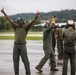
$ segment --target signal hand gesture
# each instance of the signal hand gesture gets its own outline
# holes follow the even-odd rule
[[[4,13],[4,8],[2,6],[1,12]]]
[[[40,13],[37,9],[37,14],[39,17]]]

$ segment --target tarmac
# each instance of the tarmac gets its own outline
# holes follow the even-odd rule
[[[27,40],[27,44],[26,42],[27,46],[27,48],[28,56],[30,64],[31,71],[31,75],[62,75],[62,68],[63,60],[58,60],[57,56],[58,52],[57,54],[57,47],[55,53],[56,54],[57,68],[60,70],[58,71],[50,71],[49,61],[48,60],[42,69],[43,71],[44,72],[40,73],[35,69],[35,67],[40,61],[44,55],[43,46],[43,42],[41,41],[37,41]],[[12,57],[13,49],[14,40],[0,40],[0,75],[14,75],[13,65],[13,61]],[[20,60],[19,75],[26,75],[25,72],[24,66],[22,61],[20,58]],[[70,64],[68,64],[68,75],[70,75]]]

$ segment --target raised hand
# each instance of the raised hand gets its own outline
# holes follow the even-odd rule
[[[37,9],[37,14],[39,17],[40,13]]]
[[[4,8],[2,6],[1,12],[4,13]]]

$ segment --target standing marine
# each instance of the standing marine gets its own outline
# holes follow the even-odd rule
[[[46,28],[44,32],[43,33],[43,49],[45,54],[44,55],[44,56],[39,63],[35,68],[40,72],[42,72],[42,69],[45,64],[49,58],[50,60],[51,67],[50,71],[58,71],[58,69],[56,69],[56,63],[55,56],[52,46],[52,33],[51,35],[52,26],[50,26],[50,23],[46,22],[45,27]]]
[[[14,22],[5,12],[3,7],[1,11],[2,12],[8,21],[9,21],[13,28],[14,29],[15,37],[14,45],[13,50],[13,57],[14,71],[15,75],[19,75],[19,65],[20,55],[22,60],[22,61],[24,64],[26,75],[31,75],[30,69],[30,65],[27,54],[26,41],[27,40],[25,40],[29,30],[30,29],[32,25],[38,17],[39,16],[39,12],[37,10],[37,13],[35,17],[36,18],[33,18],[31,22],[26,26],[23,24],[25,24],[22,18],[18,18],[17,23],[18,24],[14,23]]]
[[[58,59],[63,59],[63,41],[62,36],[63,30],[60,26],[56,29],[57,33],[57,45],[58,55]]]
[[[62,37],[63,37],[64,45],[63,59],[63,66],[62,71],[62,75],[67,75],[68,69],[67,71],[68,67],[68,61],[70,58],[70,66],[71,70],[70,68],[71,72],[71,75],[76,75],[75,73],[76,69],[75,71],[75,64],[76,66],[75,62],[76,58],[75,57],[75,48],[76,36],[76,32],[74,28],[75,28],[74,21],[72,20],[68,20],[67,23],[67,27],[66,25],[67,29],[64,30]]]

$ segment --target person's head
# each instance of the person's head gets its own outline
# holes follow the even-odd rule
[[[55,23],[57,21],[57,17],[55,16],[53,16],[51,23]]]
[[[53,17],[56,18],[56,16]]]
[[[46,21],[45,24],[44,28],[46,28],[50,26],[50,22],[48,21]]]
[[[23,26],[24,25],[24,21],[23,18],[19,17],[17,20],[17,24],[20,26]]]
[[[75,25],[73,20],[68,20],[66,24],[66,28],[71,27],[74,29],[75,29]]]
[[[55,15],[54,17],[55,21],[57,21],[57,17]]]

